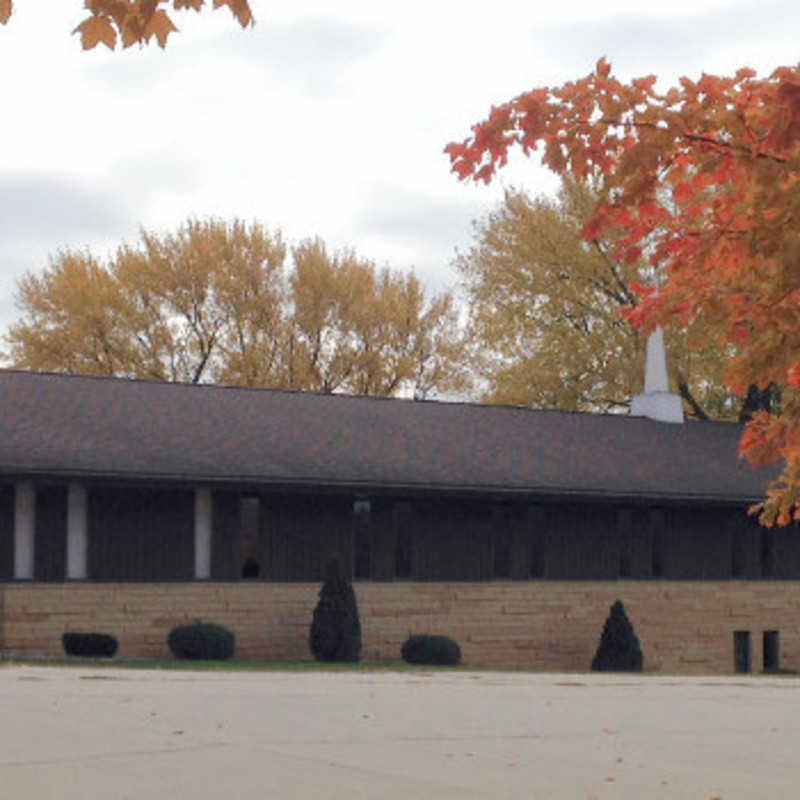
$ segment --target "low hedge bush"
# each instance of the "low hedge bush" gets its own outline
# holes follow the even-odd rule
[[[459,645],[452,639],[447,636],[424,634],[410,636],[403,645],[401,651],[402,658],[407,662],[412,664],[443,665],[451,666],[459,664],[461,659],[461,653]]]
[[[90,632],[67,632],[62,635],[62,645],[65,653],[72,656],[91,657],[103,657],[110,658],[114,656],[118,648],[118,643],[116,638],[110,634]]]
[[[180,659],[203,660],[227,660],[233,656],[235,648],[235,638],[233,633],[223,626],[213,623],[195,623],[173,628],[169,633],[167,641],[170,650],[175,658]]]

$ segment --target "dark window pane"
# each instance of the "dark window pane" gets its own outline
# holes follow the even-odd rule
[[[633,572],[633,559],[632,555],[633,551],[632,533],[633,523],[633,511],[629,508],[622,508],[616,510],[616,528],[615,533],[619,547],[619,554],[618,575],[622,578],[627,578],[632,576]]]
[[[369,500],[356,500],[354,504],[354,579],[369,579],[371,575],[371,509]]]
[[[731,536],[731,576],[734,578],[740,578],[745,576],[745,551],[743,537],[742,533],[738,530],[733,530]]]
[[[545,545],[547,529],[547,516],[542,506],[534,505],[528,508],[529,543],[530,547],[529,554],[529,577],[534,578],[544,578],[546,573],[545,556]]]
[[[395,506],[394,514],[395,536],[395,550],[394,554],[395,570],[395,579],[411,579],[413,570],[413,533],[412,526],[413,516],[411,512],[411,508],[408,504],[404,503]]]
[[[779,631],[775,630],[768,630],[763,632],[763,667],[764,671],[775,671],[779,669]]]
[[[242,536],[242,560],[241,577],[247,579],[259,578],[261,572],[261,567],[259,561],[259,536],[260,514],[260,499],[256,497],[241,497],[240,502],[240,512]]]
[[[760,551],[761,577],[766,578],[771,578],[775,576],[775,558],[774,533],[769,530],[761,530]]]
[[[750,658],[750,631],[734,631],[734,668],[736,673],[748,673],[751,671]]]
[[[651,558],[651,575],[655,578],[659,578],[664,576],[664,528],[665,524],[663,511],[658,510],[654,510],[650,512],[650,522],[652,533]]]
[[[494,522],[495,526],[494,537],[493,572],[493,578],[505,579],[511,577],[511,540],[510,515],[506,509],[495,515]]]
[[[531,552],[530,577],[535,578],[543,578],[545,575],[545,552],[544,543],[545,539],[543,531],[539,531],[534,533],[531,544]]]

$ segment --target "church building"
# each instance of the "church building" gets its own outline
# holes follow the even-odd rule
[[[309,659],[308,629],[325,565],[335,557],[353,577],[361,617],[364,660],[399,661],[400,646],[410,633],[444,633],[459,641],[465,664],[556,670],[587,670],[611,603],[622,600],[641,642],[647,672],[722,673],[800,666],[800,540],[795,529],[763,529],[745,511],[762,497],[772,473],[752,470],[736,456],[741,425],[717,422],[684,422],[680,399],[669,392],[659,333],[650,340],[645,390],[627,416],[534,410],[530,408],[361,397],[0,370],[0,651],[58,655],[65,631],[97,631],[117,636],[120,657],[167,656],[166,635],[173,626],[198,619],[226,624],[237,636],[237,658]]]

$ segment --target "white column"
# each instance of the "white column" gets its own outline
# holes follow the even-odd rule
[[[194,573],[196,579],[207,579],[211,577],[211,547],[212,525],[212,498],[210,488],[195,489],[194,518],[194,546],[195,558]]]
[[[68,488],[67,537],[67,551],[66,578],[71,579],[85,579],[87,574],[88,525],[87,520],[87,493],[85,487],[79,484],[70,484]]]
[[[32,483],[24,482],[15,485],[14,532],[14,579],[31,580],[34,576],[35,508],[35,490]]]

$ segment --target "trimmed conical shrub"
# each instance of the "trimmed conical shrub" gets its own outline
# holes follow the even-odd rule
[[[605,622],[599,645],[591,666],[592,671],[642,671],[643,665],[643,658],[639,641],[627,616],[622,602],[617,600],[611,607],[609,616]]]
[[[313,614],[309,638],[311,652],[317,661],[342,662],[356,662],[360,661],[361,643],[361,630],[355,594],[351,582],[342,576],[338,562],[334,561],[329,564],[325,580],[319,592],[319,599]]]

